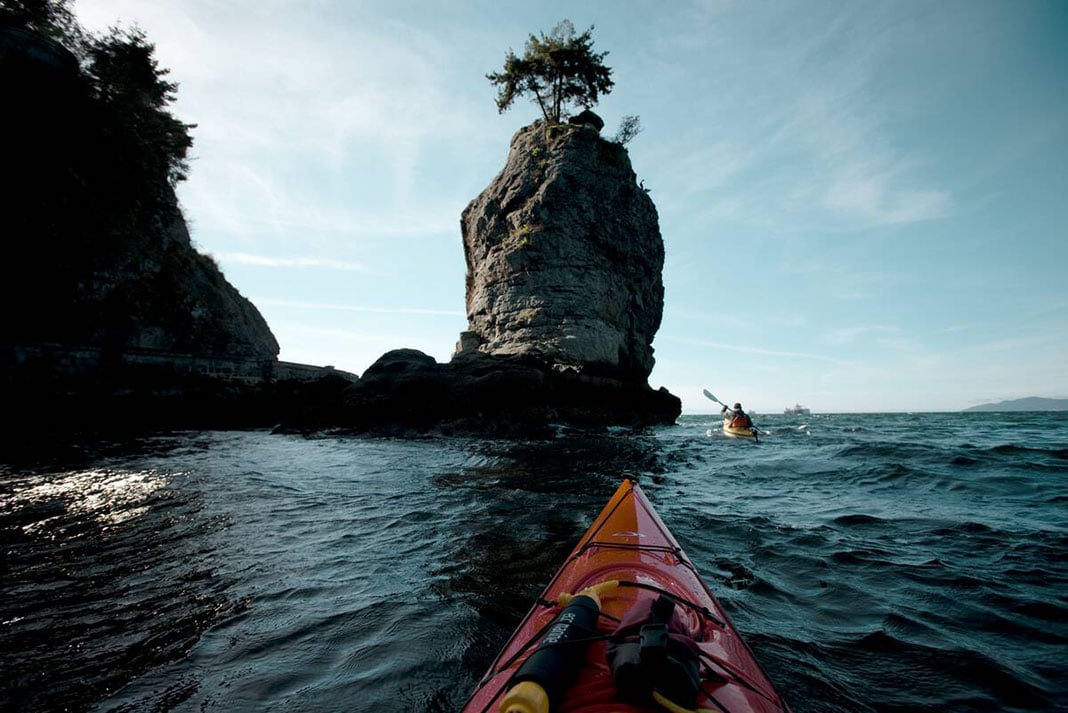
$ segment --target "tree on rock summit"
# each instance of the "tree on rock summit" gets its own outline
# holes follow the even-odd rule
[[[499,88],[496,103],[500,113],[505,112],[519,95],[530,93],[540,108],[547,123],[560,123],[565,106],[572,104],[588,109],[596,104],[601,94],[609,94],[614,84],[611,78],[612,70],[602,63],[607,52],[597,53],[592,50],[592,27],[576,37],[574,27],[569,20],[562,20],[549,34],[531,35],[526,42],[523,57],[518,57],[511,49],[506,56],[503,71],[486,74],[487,79]]]

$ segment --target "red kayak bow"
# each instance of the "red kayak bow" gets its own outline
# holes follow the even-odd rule
[[[572,713],[709,710],[736,713],[786,713],[790,710],[689,560],[636,483],[626,480],[621,484],[499,654],[462,711],[469,713]]]

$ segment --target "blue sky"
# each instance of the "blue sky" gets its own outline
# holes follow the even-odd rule
[[[1068,3],[1062,0],[804,1],[537,2],[485,1],[76,0],[74,12],[89,30],[135,24],[144,29],[180,90],[173,113],[197,127],[190,177],[178,191],[197,247],[216,258],[230,282],[260,309],[281,344],[281,359],[362,372],[385,351],[408,346],[447,362],[466,323],[460,213],[503,167],[512,133],[539,116],[536,105],[522,100],[499,116],[486,73],[500,69],[509,48],[521,52],[527,36],[569,18],[580,32],[593,24],[594,49],[607,52],[616,88],[595,107],[612,136],[624,115],[639,115],[643,130],[628,146],[633,166],[657,206],[666,251],[664,320],[654,342],[657,363],[649,382],[681,396],[685,413],[710,413],[702,389],[768,414],[800,401],[817,412],[940,411],[1024,396],[1068,398]]]

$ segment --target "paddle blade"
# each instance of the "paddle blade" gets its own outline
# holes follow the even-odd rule
[[[722,405],[725,405],[710,392],[706,389],[704,389],[703,392],[706,397],[713,401]]]

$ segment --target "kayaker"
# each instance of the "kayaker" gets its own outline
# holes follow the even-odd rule
[[[730,410],[724,405],[722,411],[724,419],[730,418],[730,427],[735,428],[748,428],[753,427],[753,422],[749,415],[745,413],[740,403],[736,402]],[[730,414],[728,417],[728,411]]]

